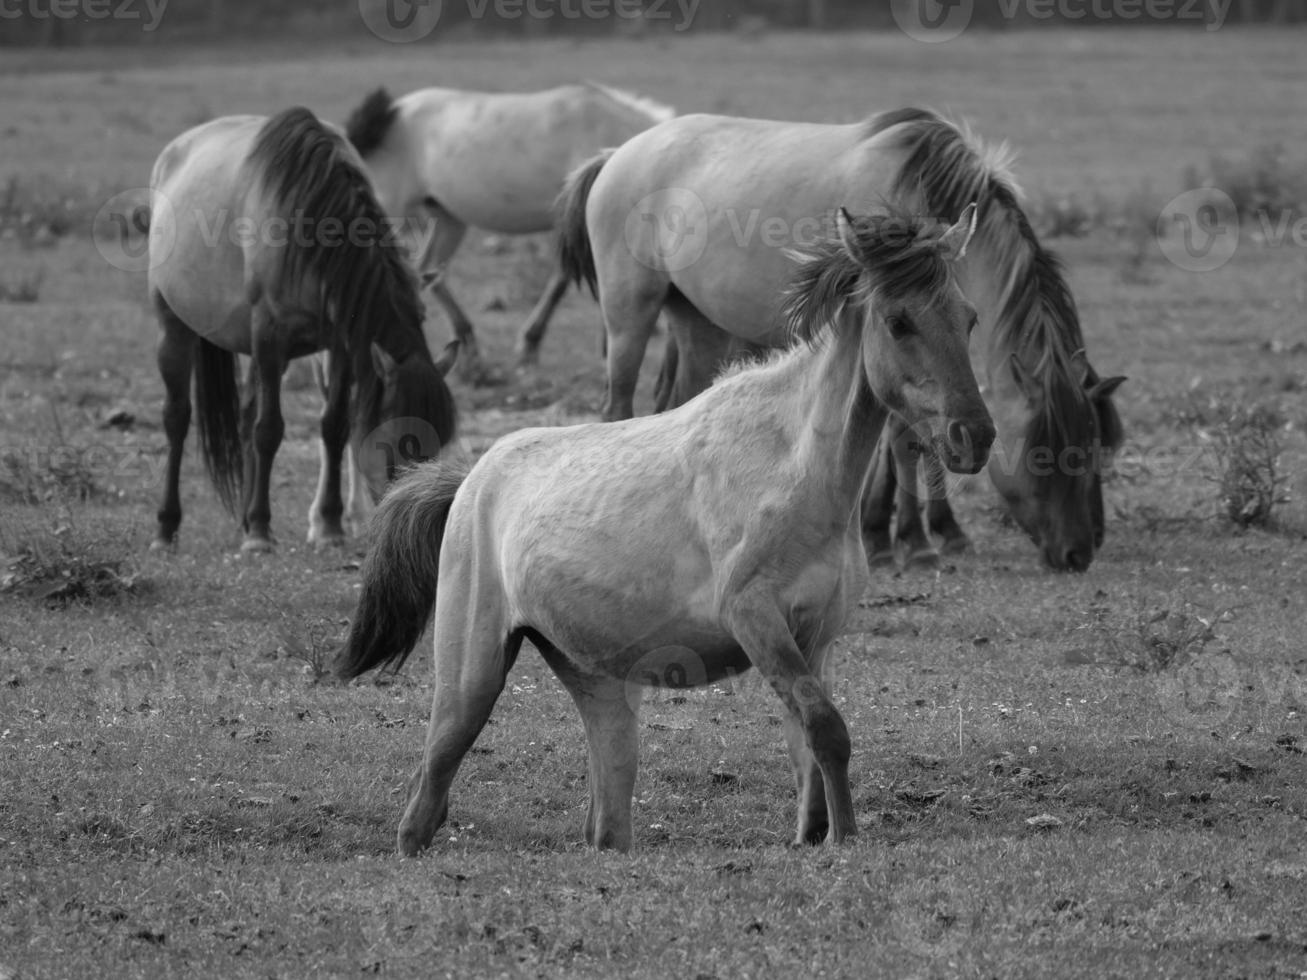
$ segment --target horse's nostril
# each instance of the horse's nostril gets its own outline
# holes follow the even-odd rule
[[[970,456],[973,450],[972,438],[969,429],[964,423],[954,420],[949,423],[947,431],[948,438],[955,451]]]

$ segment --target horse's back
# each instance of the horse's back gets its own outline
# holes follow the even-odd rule
[[[489,230],[510,233],[545,231],[553,226],[553,202],[570,171],[605,147],[618,145],[655,122],[641,112],[619,102],[601,88],[589,85],[569,85],[538,92],[490,93],[437,88],[418,90],[396,99],[398,125],[390,141],[368,164],[381,173],[390,168],[395,174],[378,180],[382,184],[396,183],[406,158],[414,159],[421,178],[421,191],[464,223]],[[415,202],[395,201],[390,206],[407,211]]]
[[[589,199],[587,220],[601,282],[621,284],[651,277],[674,286],[709,320],[730,333],[773,347],[784,342],[779,295],[795,269],[789,250],[809,245],[832,234],[834,211],[842,206],[861,211],[880,203],[871,187],[885,184],[865,150],[864,126],[798,123],[700,114],[676,117],[632,138],[613,155],[596,180]],[[633,226],[631,215],[645,220]]]

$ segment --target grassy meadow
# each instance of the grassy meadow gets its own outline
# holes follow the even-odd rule
[[[316,46],[268,41],[230,48],[4,53],[0,62],[0,214],[28,209],[68,229],[32,227],[0,239],[0,979],[107,976],[468,976],[1303,977],[1307,968],[1307,438],[1307,249],[1245,237],[1234,259],[1214,273],[1187,273],[1166,261],[1149,229],[1185,177],[1278,145],[1287,160],[1307,163],[1301,96],[1307,77],[1299,31],[974,33],[934,47],[889,34],[709,36],[631,41]],[[982,481],[965,484],[956,502],[977,549],[934,572],[878,573],[837,649],[835,694],[855,741],[851,773],[861,837],[841,849],[790,849],[795,805],[776,700],[756,677],[694,692],[657,692],[646,701],[632,854],[593,854],[582,845],[586,756],[580,722],[562,688],[528,648],[452,791],[450,821],[422,860],[398,861],[393,837],[427,720],[430,672],[426,643],[401,674],[338,687],[320,675],[353,609],[363,544],[321,555],[302,544],[316,470],[317,394],[304,370],[288,376],[286,436],[274,476],[275,556],[238,558],[239,535],[189,452],[183,475],[184,520],[177,554],[149,554],[165,448],[144,278],[108,266],[88,236],[90,216],[115,193],[145,184],[156,153],[176,132],[213,116],[303,104],[338,121],[373,87],[535,88],[583,77],[622,86],[689,110],[838,121],[905,104],[933,105],[1018,148],[1017,172],[1037,217],[1069,206],[1107,215],[1084,236],[1059,239],[1095,366],[1131,378],[1117,395],[1128,439],[1107,489],[1109,537],[1088,574],[1050,575]],[[588,296],[568,295],[530,376],[507,371],[515,332],[547,278],[547,238],[506,239],[471,233],[450,277],[505,385],[453,383],[473,451],[520,426],[594,419],[603,387],[598,309]],[[1225,418],[1237,407],[1261,406],[1278,443],[1286,495],[1267,526],[1241,530],[1219,516],[1218,455]],[[648,408],[658,344],[652,345],[640,404]],[[427,323],[433,347],[450,336],[436,310]]]

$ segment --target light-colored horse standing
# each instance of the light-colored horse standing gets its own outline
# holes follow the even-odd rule
[[[905,108],[850,125],[793,123],[703,115],[677,117],[631,139],[616,151],[598,156],[573,174],[560,205],[563,262],[569,274],[597,289],[608,339],[607,419],[630,418],[640,363],[660,312],[668,316],[671,349],[659,404],[680,404],[708,386],[731,349],[784,344],[781,292],[787,277],[786,250],[813,237],[845,201],[865,207],[886,200],[917,214],[952,220],[972,200],[981,208],[976,241],[958,268],[959,283],[981,312],[972,357],[1000,434],[989,467],[991,480],[1052,568],[1084,570],[1103,536],[1100,464],[1103,454],[1119,443],[1122,429],[1110,396],[1122,378],[1101,379],[1087,361],[1075,306],[1058,263],[1039,243],[1020,208],[1003,150],[989,149],[931,112]],[[890,549],[886,503],[894,494],[893,471],[878,466],[874,492],[869,492],[866,528],[872,556]],[[931,551],[920,522],[915,476],[904,476],[899,510],[901,549],[916,556]],[[941,498],[931,507],[932,528],[957,546],[966,539]],[[915,474],[911,443],[898,428],[887,444]]]
[[[876,441],[890,411],[931,429],[932,441],[951,469],[972,473],[983,467],[994,432],[970,366],[966,338],[976,316],[949,272],[969,236],[968,218],[944,233],[897,214],[853,221],[841,214],[838,239],[816,245],[798,272],[787,312],[796,346],[760,367],[740,371],[675,411],[620,423],[519,431],[500,440],[469,470],[461,461],[436,461],[402,479],[379,506],[358,609],[335,669],[345,678],[407,657],[434,611],[434,700],[425,750],[398,833],[399,851],[409,856],[428,846],[447,813],[449,786],[462,759],[486,723],[524,638],[530,640],[569,691],[582,715],[589,747],[587,842],[599,848],[632,845],[631,804],[638,754],[637,713],[642,686],[674,675],[702,685],[752,666],[758,668],[784,703],[786,734],[800,795],[797,842],[842,841],[857,831],[848,776],[850,733],[822,684],[825,659],[869,575],[856,515]]]
[[[179,481],[184,443],[191,419],[191,383],[194,376],[201,448],[214,483],[226,507],[243,518],[243,551],[270,551],[270,475],[284,429],[279,388],[288,360],[322,351],[329,355],[321,425],[322,466],[307,539],[316,545],[343,541],[341,463],[347,441],[371,494],[378,496],[400,460],[383,458],[368,441],[384,423],[398,440],[409,427],[432,456],[453,435],[456,409],[443,377],[454,351],[434,362],[422,331],[422,306],[417,284],[401,247],[394,243],[359,159],[344,138],[304,108],[292,108],[273,117],[233,116],[213,120],[179,135],[159,154],[151,180],[149,292],[159,320],[158,364],[165,386],[164,426],[169,445],[165,488],[154,547],[172,546],[181,520]],[[236,354],[251,356],[243,402],[236,378]]]
[[[554,202],[573,168],[604,148],[617,146],[636,134],[675,115],[674,110],[653,100],[588,82],[529,93],[487,93],[441,88],[420,89],[393,100],[383,88],[368,96],[347,121],[346,132],[370,170],[385,211],[425,229],[425,244],[417,258],[419,272],[451,319],[456,338],[462,342],[464,370],[475,370],[477,350],[472,324],[451,293],[443,273],[470,226],[505,234],[537,233],[554,229]],[[549,320],[569,283],[556,268],[519,336],[518,351],[522,364],[534,363]]]

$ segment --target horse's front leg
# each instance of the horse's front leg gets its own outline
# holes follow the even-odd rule
[[[926,533],[919,494],[918,465],[922,452],[916,444],[916,435],[905,425],[900,431],[896,431],[892,446],[898,478],[894,540],[894,551],[897,562],[901,567],[933,567],[938,565],[939,558]]]
[[[897,489],[897,476],[892,445],[903,425],[897,416],[891,416],[882,432],[875,454],[875,462],[862,498],[861,507],[861,529],[869,565],[873,567],[888,567],[894,564],[892,529],[894,502]]]
[[[342,522],[343,510],[341,473],[343,455],[349,432],[348,408],[351,379],[350,363],[345,351],[339,350],[322,356],[326,362],[323,410],[320,417],[320,470],[317,490],[309,512],[308,542],[318,548],[342,545],[346,538]]]
[[[971,550],[971,542],[959,525],[949,502],[947,492],[947,478],[943,464],[935,454],[929,453],[923,458],[922,463],[926,486],[926,523],[930,532],[941,540],[940,551],[944,554],[956,554]]]
[[[727,602],[725,622],[750,659],[779,696],[787,712],[786,726],[792,731],[791,744],[796,764],[809,770],[802,786],[796,844],[810,843],[820,835],[822,808],[810,799],[819,786],[825,797],[826,843],[839,843],[857,833],[848,770],[851,746],[848,730],[843,718],[823,688],[822,680],[803,656],[774,600],[766,594],[742,594]],[[803,751],[795,752],[795,747],[801,737]],[[819,669],[820,658],[813,660]]]
[[[270,324],[263,315],[256,313],[253,329],[253,341],[254,417],[251,436],[253,473],[244,520],[245,538],[241,547],[242,552],[268,552],[275,548],[270,529],[270,484],[272,464],[284,434],[284,423],[280,403],[281,378],[285,365],[285,359]]]

